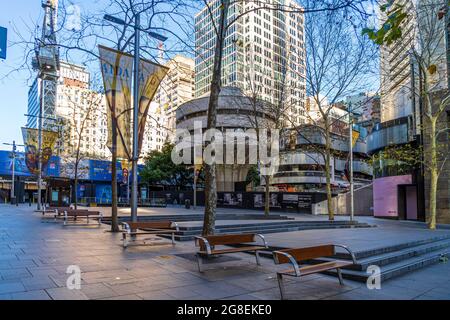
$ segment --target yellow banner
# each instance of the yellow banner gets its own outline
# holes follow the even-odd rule
[[[149,107],[151,102],[162,80],[166,75],[169,70],[169,68],[156,64],[144,59],[140,59],[139,70],[140,70],[139,91],[139,115],[138,144],[138,155],[140,155],[145,129],[146,122],[148,114]]]
[[[133,63],[133,56],[126,53],[111,49],[103,46],[99,46],[102,73],[105,91],[109,107],[108,110],[108,130],[112,134],[112,129],[113,119],[116,119],[116,125],[118,134],[117,147],[117,158],[132,160],[132,142],[131,119],[132,112],[131,95]],[[138,155],[140,154],[150,103],[154,96],[162,80],[169,70],[168,68],[144,59],[140,59],[139,72],[139,106],[138,129]],[[111,134],[108,134],[108,145],[111,149],[112,145]]]
[[[113,125],[115,122],[117,133],[117,141],[116,143],[117,157],[124,159],[132,159],[131,128],[131,99],[132,77],[133,56],[126,53],[102,46],[99,46],[100,61],[104,87],[108,105],[108,136],[107,145],[112,150],[112,139]]]
[[[352,146],[355,146],[357,140],[358,140],[360,133],[358,131],[352,130]]]
[[[38,164],[39,160],[39,130],[32,128],[26,128],[22,127],[22,133],[25,146],[25,160],[27,167],[31,173],[37,175],[39,172]],[[52,155],[53,149],[58,137],[58,132],[42,130],[41,156],[42,170],[45,170],[49,160]]]

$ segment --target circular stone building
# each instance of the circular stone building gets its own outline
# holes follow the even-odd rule
[[[225,87],[221,91],[217,111],[217,122],[216,129],[220,130],[225,136],[225,132],[232,130],[236,132],[259,128],[270,128],[274,122],[273,118],[263,102],[252,99],[243,95],[242,91],[238,88],[232,87]],[[179,106],[176,111],[176,129],[188,129],[193,135],[195,122],[200,123],[204,134],[206,129],[207,121],[207,114],[209,99],[209,95],[205,95],[189,101]],[[236,163],[236,154],[234,164],[217,164],[217,190],[230,192],[237,191],[245,191],[245,180],[249,169],[251,165],[246,160],[244,165]],[[223,147],[224,159],[227,157],[225,146]],[[248,147],[247,145],[245,158],[248,160]]]

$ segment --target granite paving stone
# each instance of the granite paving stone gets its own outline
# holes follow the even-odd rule
[[[108,224],[93,228],[76,227],[65,228],[59,223],[41,223],[41,214],[33,212],[34,208],[22,205],[15,207],[0,203],[0,296],[0,300],[15,299],[55,299],[193,299],[232,299],[251,300],[280,298],[275,272],[286,266],[275,266],[272,259],[262,258],[262,266],[257,266],[253,255],[240,253],[230,255],[233,259],[225,262],[205,264],[205,271],[199,274],[196,261],[185,257],[195,254],[197,249],[192,241],[177,242],[175,246],[165,244],[136,246],[124,250],[121,245],[121,234],[110,233]],[[319,274],[310,275],[299,279],[286,279],[287,295],[289,299],[375,300],[380,299],[450,299],[450,263],[440,263],[382,282],[382,290],[370,290],[362,283],[345,280],[345,285],[341,286],[335,277]],[[440,235],[450,235],[450,230],[437,230],[431,233],[422,224],[357,217],[360,221],[379,225],[375,228],[352,229],[309,230],[270,234],[265,236],[270,245],[287,247],[313,245],[332,242],[346,244],[356,252],[414,240],[421,240]],[[172,214],[201,213],[201,209],[189,211],[176,207],[162,208],[139,208],[139,214]],[[66,272],[69,265],[77,265],[81,271],[81,289],[67,289],[67,280],[70,275]],[[326,216],[288,215],[293,218],[306,221],[326,220]],[[219,213],[231,213],[259,214],[255,211],[218,208]],[[201,221],[182,222],[185,226],[199,225]],[[129,208],[120,208],[120,215],[129,214]],[[235,221],[219,221],[218,224],[231,224]],[[109,208],[100,208],[107,215]],[[240,221],[246,223],[258,220]],[[347,217],[337,217],[338,221]]]

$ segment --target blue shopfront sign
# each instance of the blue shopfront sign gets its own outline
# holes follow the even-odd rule
[[[3,27],[0,27],[0,59],[6,59],[7,43],[7,29]]]
[[[112,177],[112,162],[108,161],[96,160],[89,160],[89,180],[100,181],[111,181]],[[120,162],[117,162],[117,180],[122,182],[122,170]]]
[[[79,180],[88,180],[102,182],[110,182],[112,178],[112,164],[110,161],[94,160],[89,159],[82,162],[79,167]],[[61,161],[61,158],[57,156],[52,156],[49,161],[43,172],[43,177],[64,177],[73,179],[73,161]],[[0,175],[12,175],[12,159],[10,151],[0,151]],[[33,176],[28,169],[25,162],[25,157],[23,152],[17,152],[15,162],[15,174],[18,176]],[[121,163],[117,161],[117,181],[123,181]],[[143,168],[140,166],[138,172]]]
[[[59,177],[60,175],[60,158],[56,156],[51,156],[51,157],[45,169],[44,176],[51,177]]]
[[[12,175],[13,160],[12,156],[12,152],[8,151],[0,151],[0,175]],[[32,176],[27,167],[26,168],[24,153],[18,152],[16,155],[14,166],[15,175],[20,176]]]

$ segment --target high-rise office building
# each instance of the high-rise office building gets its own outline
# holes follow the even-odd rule
[[[259,99],[275,104],[283,100],[284,104],[288,103],[289,126],[302,123],[306,97],[304,23],[304,17],[301,13],[261,8],[265,5],[270,6],[281,5],[285,7],[302,9],[295,0],[266,0],[264,1],[252,1],[234,2],[229,6],[228,21],[236,20],[228,29],[224,43],[222,73],[221,81],[223,86],[239,87],[246,94],[257,94]],[[216,38],[213,21],[218,22],[220,0],[211,0],[195,17],[195,44],[197,53],[195,59],[195,96],[199,97],[209,93],[212,76],[212,71]],[[242,12],[248,13],[238,18]]]
[[[449,23],[448,2],[440,0],[395,0],[392,5],[403,5],[403,10],[408,13],[401,25],[402,37],[391,44],[382,46],[380,63],[381,97],[380,123],[376,125],[368,138],[368,151],[379,159],[374,162],[374,216],[413,220],[426,220],[428,213],[430,180],[426,165],[414,165],[402,159],[392,158],[387,150],[392,149],[399,150],[408,145],[415,149],[422,149],[425,160],[430,141],[427,134],[428,123],[425,119],[425,108],[430,101],[424,101],[423,97],[425,77],[427,81],[427,91],[433,95],[432,108],[450,90],[449,75],[450,52],[449,47]],[[438,181],[437,194],[437,223],[450,223],[450,164],[440,158],[439,162],[442,167],[442,172]],[[438,121],[438,130],[445,132],[450,125],[450,110],[447,106]],[[448,135],[440,135],[439,139],[440,149],[447,150],[450,142]],[[428,61],[426,69],[419,67],[419,58]],[[382,12],[381,21],[385,21],[386,17]]]
[[[47,108],[43,108],[43,129],[58,131],[61,133],[55,149],[55,154],[66,155],[73,154],[75,149],[79,146],[81,154],[97,158],[109,158],[110,152],[106,145],[107,129],[106,116],[106,101],[102,95],[90,89],[90,76],[85,67],[65,62],[61,62],[56,88],[56,100],[55,107],[51,109]],[[36,79],[33,83],[28,94],[28,114],[29,114],[27,126],[33,128],[37,128],[40,104],[41,84],[41,79]],[[78,138],[81,132],[81,139]]]
[[[178,106],[194,98],[194,92],[195,88],[194,81],[194,70],[195,64],[193,59],[180,55],[176,55],[164,65],[170,69],[163,79],[153,101],[158,104],[160,108],[152,107],[155,111],[158,110],[157,118],[158,117],[165,122],[160,122],[160,130],[164,131],[164,138],[171,141],[174,136],[176,125],[176,110]],[[154,119],[149,118],[147,124],[155,126]]]

